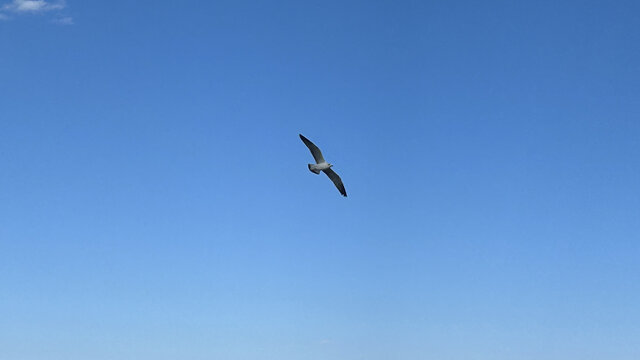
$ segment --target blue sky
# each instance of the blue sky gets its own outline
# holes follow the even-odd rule
[[[636,1],[442,1],[438,2],[246,1],[3,1],[0,11],[0,358],[13,360],[190,359],[605,359],[628,360],[640,358],[640,92],[640,4]],[[305,166],[312,159],[297,133],[317,143],[344,181],[350,197],[342,198],[325,175],[315,176]]]

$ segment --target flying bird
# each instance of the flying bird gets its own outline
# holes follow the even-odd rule
[[[316,164],[308,164],[308,167],[311,172],[318,174],[322,171],[330,178],[340,192],[342,196],[346,197],[347,195],[345,188],[340,177],[331,168],[334,164],[327,163],[324,159],[322,154],[319,148],[309,140],[301,134],[299,134],[300,138],[309,149],[315,160]]]

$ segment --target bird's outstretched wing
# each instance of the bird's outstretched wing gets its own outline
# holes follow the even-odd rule
[[[347,195],[346,190],[343,184],[341,179],[338,175],[338,174],[334,172],[331,168],[329,168],[322,171],[333,181],[333,182],[342,195],[346,197]]]
[[[321,152],[319,148],[309,140],[305,137],[303,135],[299,134],[300,138],[309,149],[311,152],[317,164],[324,163],[325,161]]]

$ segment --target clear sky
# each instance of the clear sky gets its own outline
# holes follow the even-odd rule
[[[601,359],[634,360],[640,358],[640,8],[639,1],[108,1],[2,0],[0,7],[0,360],[199,359],[250,360],[418,359],[481,360]],[[300,132],[316,143],[343,179],[350,197],[343,199],[326,176],[309,173],[310,153],[298,137]]]

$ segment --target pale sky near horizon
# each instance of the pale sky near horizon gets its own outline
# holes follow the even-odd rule
[[[0,5],[0,360],[194,359],[283,360],[365,359],[534,360],[598,359],[631,360],[640,359],[640,3],[636,1],[135,1],[55,1],[1,0]],[[342,198],[329,179],[306,169],[312,158],[297,133],[315,142],[343,179],[349,198]]]

